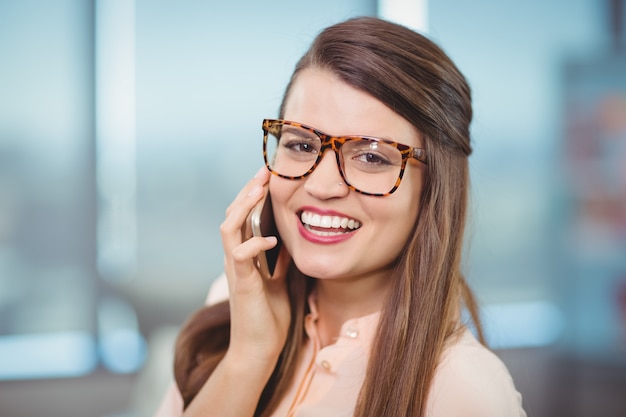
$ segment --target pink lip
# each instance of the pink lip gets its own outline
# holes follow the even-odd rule
[[[356,231],[341,234],[332,236],[320,236],[309,231],[304,226],[300,220],[299,216],[297,216],[297,223],[299,232],[303,238],[313,243],[320,244],[335,244],[343,242],[353,237]],[[303,207],[297,212],[299,213],[306,211],[317,213],[321,215],[334,216],[351,217],[336,211],[330,210],[324,210],[313,207]]]

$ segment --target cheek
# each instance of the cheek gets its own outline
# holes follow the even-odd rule
[[[391,196],[394,200],[392,206],[394,209],[389,212],[389,217],[388,221],[392,224],[397,233],[405,239],[408,239],[415,227],[420,208],[420,204],[423,185],[421,177],[418,175],[405,176],[399,189]]]

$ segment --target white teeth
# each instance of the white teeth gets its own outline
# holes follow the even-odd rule
[[[332,219],[332,223],[331,227],[337,229],[335,228],[340,228],[342,219],[340,217],[336,216],[335,215]]]
[[[301,222],[308,226],[330,229],[357,229],[361,226],[360,222],[346,217],[332,216],[323,216],[319,214],[305,211],[301,215]],[[325,233],[335,234],[338,232],[330,231],[328,232],[320,232]]]
[[[333,219],[329,216],[322,216],[321,219],[320,227],[327,228],[331,228]]]

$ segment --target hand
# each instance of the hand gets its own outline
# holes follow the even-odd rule
[[[263,195],[270,176],[269,172],[264,166],[257,174],[239,193],[226,211],[226,217],[220,228],[225,257],[225,270],[229,285],[231,318],[231,337],[227,356],[252,365],[259,365],[273,369],[286,340],[290,319],[290,307],[285,279],[289,258],[284,246],[281,251],[274,275],[270,280],[263,279],[255,266],[254,258],[262,251],[270,249],[277,244],[276,237],[253,237],[246,241],[242,241],[242,227],[250,211]]]

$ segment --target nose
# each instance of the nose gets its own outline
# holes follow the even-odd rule
[[[313,172],[305,179],[304,189],[310,194],[319,199],[324,200],[334,198],[344,197],[349,194],[349,189],[342,177],[337,162],[337,157],[335,152],[331,150],[327,150]]]

